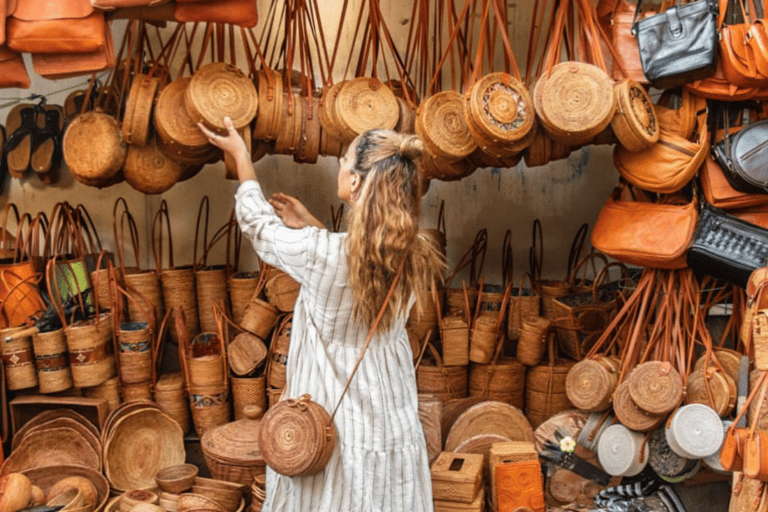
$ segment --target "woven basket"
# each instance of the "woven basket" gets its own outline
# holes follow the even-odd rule
[[[283,99],[282,88],[282,77],[280,73],[274,70],[262,68],[257,72],[258,108],[258,114],[255,119],[252,135],[254,140],[274,140],[278,135],[280,128],[281,116]]]
[[[503,359],[494,364],[485,365],[475,364],[470,365],[469,372],[469,396],[481,396],[489,400],[507,403],[521,410],[525,407],[525,367],[513,359]]]
[[[418,108],[415,125],[416,133],[420,136],[429,152],[439,158],[448,162],[456,162],[470,155],[478,147],[472,138],[464,114],[464,97],[458,93],[453,91],[442,91],[426,99]]]
[[[343,141],[333,136],[321,125],[319,155],[340,157],[342,156],[345,148]]]
[[[281,389],[285,387],[286,381],[286,377],[287,361],[289,349],[292,323],[292,314],[288,314],[282,321],[278,329],[273,333],[272,340],[269,347],[269,351],[267,363],[266,378],[268,386]]]
[[[189,336],[194,337],[200,332],[196,297],[195,276],[192,267],[179,267],[163,270],[160,274],[164,306],[175,311],[183,311],[184,322]],[[177,331],[175,322],[171,322],[169,332],[173,342],[178,343],[179,335]]]
[[[222,384],[213,386],[188,386],[188,397],[190,405],[191,414],[196,434],[200,437],[208,430],[217,426],[225,424],[229,421],[230,413],[230,408],[228,400],[228,388]]]
[[[415,134],[415,129],[416,109],[411,106],[404,98],[396,97],[399,108],[399,114],[398,121],[394,129],[396,132],[404,134]]]
[[[165,310],[163,302],[161,286],[158,274],[153,270],[148,270],[139,272],[127,273],[123,276],[128,294],[135,300],[127,300],[129,319],[134,322],[150,322],[152,318],[147,318],[145,313],[139,305],[143,296],[154,308],[155,319],[163,319]]]
[[[158,137],[163,143],[161,147],[164,151],[166,146],[182,153],[191,153],[197,156],[211,148],[205,136],[199,129],[194,119],[187,114],[185,99],[186,94],[191,78],[187,77],[173,81],[164,87],[158,96],[156,101],[153,120]]]
[[[126,99],[121,130],[123,140],[130,145],[142,146],[148,143],[150,134],[152,113],[156,94],[160,85],[160,79],[143,74],[138,74],[133,76],[130,88]]]
[[[243,317],[239,325],[244,329],[263,339],[267,339],[277,323],[279,316],[279,312],[276,307],[254,295],[250,300],[247,306]]]
[[[330,86],[321,96],[319,108],[319,118],[322,130],[328,138],[336,140],[341,143],[344,139],[337,119],[336,102],[338,95],[345,83],[343,80]],[[321,139],[321,152],[323,155],[323,143]]]
[[[299,133],[298,146],[294,154],[294,161],[301,163],[316,163],[320,153],[321,127],[319,116],[319,97],[313,97],[311,98],[306,98],[306,103],[302,120],[302,127]]]
[[[395,96],[391,89],[375,78],[363,77],[357,77],[344,83],[337,95],[334,104],[338,118],[337,125],[343,140],[352,140],[358,135],[372,129],[394,129],[399,118],[400,109]]]
[[[190,412],[187,394],[184,388],[184,379],[181,372],[173,372],[161,376],[156,383],[154,397],[157,404],[162,410],[177,422],[185,434],[189,432],[190,426]]]
[[[265,376],[257,377],[231,377],[234,417],[235,420],[240,420],[246,417],[244,409],[249,406],[254,406],[258,407],[263,411],[267,411],[266,380]]]
[[[469,361],[469,341],[470,329],[466,319],[462,316],[448,316],[441,319],[440,329],[442,345],[442,355],[445,366],[456,366],[467,365]]]
[[[151,381],[146,381],[144,382],[128,384],[125,383],[121,385],[120,392],[123,403],[142,401],[140,402],[153,400],[153,387]]]
[[[263,340],[249,332],[244,332],[237,335],[230,343],[227,348],[227,357],[231,371],[235,375],[241,377],[247,376],[253,372],[265,362],[268,354],[267,348]]]
[[[613,407],[615,416],[623,425],[632,430],[642,432],[646,432],[652,430],[663,423],[666,417],[666,414],[652,414],[638,407],[630,395],[628,382],[625,380],[618,385],[613,397]]]
[[[265,291],[268,302],[284,313],[292,311],[300,290],[300,284],[283,271],[276,270],[274,274],[266,280]]]
[[[113,117],[102,112],[90,111],[79,115],[69,123],[63,138],[63,156],[66,163],[75,178],[85,185],[98,187],[110,185],[116,178],[124,163],[127,152],[127,147],[120,133],[117,120]]]
[[[498,330],[498,323],[495,316],[480,315],[474,321],[470,341],[469,360],[475,363],[486,364],[490,362],[498,342],[499,335]]]
[[[206,463],[209,468],[214,479],[235,484],[243,492],[246,486],[252,484],[254,479],[265,475],[265,463],[259,437],[262,427],[263,419],[258,418],[263,410],[256,407],[249,407],[244,411],[247,417],[209,430],[201,436],[200,444]],[[196,480],[196,487],[218,488],[227,487],[231,489],[236,486],[213,481],[203,480],[199,476]]]
[[[200,121],[213,131],[222,135],[226,134],[226,128],[223,123],[223,119],[226,115],[231,119],[235,129],[241,129],[250,124],[257,114],[259,97],[253,82],[236,66],[223,62],[212,62],[197,69],[191,79],[185,94],[185,105],[188,115],[196,122]]]
[[[178,182],[186,169],[184,165],[171,158],[154,144],[147,145],[129,145],[123,169],[126,182],[137,191],[147,194],[159,194],[168,190]]]
[[[229,295],[227,289],[227,273],[224,265],[221,265],[198,270],[195,273],[195,282],[197,293],[197,305],[199,317],[199,327],[202,332],[215,332],[217,329],[217,324],[214,316],[213,307],[216,304],[222,304],[225,312],[229,310]]]
[[[593,358],[584,359],[578,362],[570,369],[566,378],[565,391],[571,403],[579,409],[591,412],[601,412],[607,409],[610,405],[612,397],[618,383],[618,364],[616,359],[605,356],[597,356]]]
[[[185,366],[187,370],[187,385],[196,387],[216,386],[226,382],[226,364],[224,354],[223,340],[215,333],[201,333],[191,340],[189,347],[185,351]]]
[[[476,82],[468,92],[465,107],[465,113],[469,130],[475,142],[484,153],[500,158],[518,153],[530,144],[532,138],[528,136],[535,126],[535,113],[532,100],[524,84],[507,73],[490,73]]]
[[[430,364],[424,364],[423,359],[416,372],[417,390],[422,394],[431,394],[443,402],[453,399],[462,398],[467,396],[468,386],[468,370],[467,366],[444,366],[443,362],[434,346],[427,344],[433,360]]]
[[[600,67],[580,62],[568,61],[555,65],[547,76],[539,78],[534,88],[533,99],[537,115],[541,123],[552,138],[562,143],[576,146],[586,144],[611,123],[616,109],[616,103],[613,80]]]
[[[551,336],[551,323],[547,318],[536,316],[529,316],[522,321],[518,336],[518,340],[516,356],[518,361],[524,365],[529,366],[535,366],[539,364],[543,357],[546,351],[548,338]]]
[[[249,273],[244,272],[237,273],[229,277],[228,281],[228,285],[232,314],[232,319],[235,324],[240,325],[245,315],[249,303],[256,289],[258,278],[258,272],[251,272]]]
[[[728,417],[734,409],[738,395],[736,384],[730,376],[711,365],[706,371],[704,367],[693,371],[688,375],[685,397],[685,404],[699,403],[709,406],[722,418]]]
[[[304,476],[316,474],[324,468],[330,458],[336,442],[336,431],[329,414],[322,406],[312,401],[310,395],[305,395],[300,398],[281,401],[269,409],[263,418],[259,435],[259,445],[267,465],[280,474],[291,476]]]
[[[137,384],[151,380],[153,364],[152,353],[152,332],[147,323],[143,322],[133,322],[129,323],[121,323],[118,333],[118,362],[120,370],[120,378],[123,384]]]
[[[635,404],[642,409],[652,414],[658,415],[667,414],[680,405],[684,396],[683,380],[677,370],[668,363],[657,361],[649,361],[636,366],[628,376],[626,380],[631,397]]]
[[[614,86],[617,103],[616,113],[610,123],[613,131],[622,146],[631,151],[640,151],[649,147],[658,140],[660,131],[653,102],[644,87],[635,81],[627,79]]]
[[[565,382],[568,372],[575,362],[555,359],[546,364],[528,368],[526,376],[526,415],[535,428],[553,415],[564,410],[573,408],[565,392]]]
[[[550,162],[560,160],[568,157],[574,148],[574,146],[555,141],[541,128],[538,127],[532,131],[533,135],[530,145],[522,152],[524,161],[527,167],[531,168],[542,166]]]
[[[120,406],[121,401],[119,389],[119,378],[116,376],[107,380],[103,383],[99,385],[91,387],[83,388],[83,395],[90,398],[97,398],[104,399],[107,404],[107,409],[110,413]]]
[[[66,342],[62,328],[53,331],[36,333],[32,337],[33,348],[38,377],[38,389],[40,393],[54,393],[66,390],[73,386],[72,376],[69,364]]]
[[[32,335],[26,336],[10,341],[5,341],[5,337],[24,330],[26,327],[11,327],[0,330],[0,339],[2,339],[2,356],[5,373],[5,384],[8,390],[21,390],[35,387],[38,383],[37,373],[35,363],[35,358],[32,347]]]
[[[495,401],[485,401],[472,406],[461,413],[451,426],[445,441],[445,451],[453,451],[467,440],[480,435],[495,435],[505,438],[509,441],[517,441],[534,442],[534,433],[530,424],[521,410],[506,403]]]
[[[512,341],[518,340],[520,333],[520,328],[524,319],[532,316],[536,317],[540,316],[541,310],[540,298],[532,288],[525,288],[521,279],[520,287],[512,289],[509,299],[507,319],[507,338]]]
[[[99,385],[116,375],[116,366],[112,341],[113,331],[110,313],[102,313],[97,319],[69,325],[64,331],[69,353],[69,359],[73,382],[76,387],[87,387]]]

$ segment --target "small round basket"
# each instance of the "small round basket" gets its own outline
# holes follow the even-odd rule
[[[134,75],[126,100],[121,129],[122,136],[127,144],[136,145],[146,145],[150,139],[151,119],[155,99],[161,79],[142,74]]]
[[[617,100],[617,107],[616,112],[611,122],[611,126],[621,145],[630,151],[640,151],[649,147],[658,140],[660,132],[659,124],[657,120],[654,105],[647,91],[637,82],[627,79],[615,86],[615,92]]]
[[[158,487],[162,490],[169,493],[179,494],[192,488],[199,471],[198,466],[186,463],[177,465],[169,466],[159,471],[155,476],[155,481]]]
[[[455,162],[468,156],[478,147],[471,135],[464,112],[464,97],[456,91],[442,91],[426,99],[418,108],[415,124],[416,133],[421,137],[429,153],[448,162]]]
[[[69,123],[63,138],[63,156],[67,165],[76,179],[85,185],[98,187],[109,185],[121,169],[125,160],[127,152],[127,146],[123,140],[116,119],[108,114],[97,111],[90,111],[79,115]]]
[[[230,117],[236,129],[241,129],[250,124],[257,114],[259,97],[253,82],[236,66],[223,62],[213,62],[199,68],[192,76],[185,94],[185,106],[188,114],[194,121],[201,121],[210,129],[220,134],[226,134],[226,128],[223,123],[224,116]]]
[[[169,157],[154,144],[141,146],[137,145],[129,145],[123,168],[123,172],[127,183],[134,189],[147,194],[159,194],[168,190],[178,182],[186,169],[184,165]]]
[[[358,77],[344,83],[336,98],[335,107],[338,117],[340,131],[343,139],[352,140],[358,135],[372,129],[394,129],[399,119],[400,109],[395,96],[391,89],[375,78],[367,77]]]

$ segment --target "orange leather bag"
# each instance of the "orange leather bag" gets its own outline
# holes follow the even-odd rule
[[[739,7],[744,17],[743,22],[727,25],[722,25],[720,29],[720,60],[724,77],[731,83],[741,87],[768,87],[768,53],[768,35],[765,31],[763,20],[759,19],[751,20],[761,12],[762,6],[752,1],[748,12],[742,0],[735,0],[736,5],[731,7]],[[719,7],[722,13],[728,8],[729,0],[721,0]]]
[[[652,202],[641,190],[633,189],[626,185],[616,187],[600,210],[591,235],[591,242],[596,249],[617,260],[629,264],[652,268],[673,269],[686,268],[686,252],[692,241],[698,218],[698,212],[695,194],[691,201],[683,202],[679,195],[665,197],[661,202]]]
[[[615,145],[613,156],[614,163],[621,176],[635,186],[647,191],[666,194],[678,191],[690,181],[701,166],[709,151],[710,145],[706,119],[707,115],[706,102],[701,98],[695,98],[694,107],[697,121],[692,140],[662,128],[658,141],[645,150],[637,151],[630,151],[621,145]]]
[[[116,59],[112,34],[109,24],[105,23],[103,27],[104,31],[104,44],[96,52],[76,53],[32,53],[32,63],[34,71],[39,75],[48,79],[59,79],[90,74],[115,67]]]
[[[95,7],[102,10],[113,10],[119,8],[137,7],[146,6],[153,6],[167,3],[171,0],[90,0],[91,4]]]
[[[754,387],[749,398],[754,398],[756,393],[760,390],[757,410],[754,414],[749,429],[745,429],[738,435],[743,463],[743,471],[746,477],[762,481],[768,481],[768,431],[758,430],[756,428],[759,420],[763,413],[763,405],[768,387],[765,383],[767,373],[763,371],[761,376]],[[729,430],[738,423],[744,411],[750,409],[746,403],[736,420]]]
[[[10,50],[4,46],[0,46],[0,87],[4,88],[9,87],[28,89],[32,85],[21,54]]]
[[[227,0],[199,1],[182,0],[176,2],[174,17],[178,22],[202,22],[223,23],[237,25],[244,27],[254,27],[258,21],[258,14],[256,0]]]
[[[97,10],[92,6],[89,0],[59,0],[55,2],[42,2],[38,0],[9,0],[6,24],[6,43],[9,48],[19,52],[42,53],[89,53],[98,51],[105,45],[105,21],[103,11]]]

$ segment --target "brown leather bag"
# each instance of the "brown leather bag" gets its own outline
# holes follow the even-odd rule
[[[652,268],[675,269],[686,267],[686,252],[692,240],[698,219],[698,212],[695,195],[691,201],[683,203],[674,196],[668,196],[661,202],[653,202],[638,189],[633,189],[626,185],[616,187],[600,210],[591,235],[591,242],[596,249],[617,260],[629,264]]]
[[[34,71],[39,75],[48,79],[58,79],[91,74],[100,71],[113,68],[116,63],[116,58],[112,34],[109,24],[104,23],[104,44],[98,51],[83,53],[32,53],[32,63]]]
[[[702,192],[707,201],[718,209],[729,210],[768,206],[768,194],[758,194],[741,192],[733,188],[726,178],[720,165],[713,159],[711,155],[707,155],[702,166],[699,170],[699,178]]]
[[[94,9],[89,0],[62,0],[55,2],[41,2],[37,0],[10,0],[8,6],[8,17],[6,23],[7,47],[18,52],[43,53],[89,53],[98,51],[105,45],[105,19],[102,11]]]
[[[10,50],[4,46],[0,46],[0,88],[13,87],[27,89],[32,85],[23,59],[21,54]]]
[[[231,24],[249,28],[255,26],[258,21],[258,12],[255,0],[230,0],[196,1],[182,0],[177,2],[174,14],[175,19],[180,22],[206,22]]]
[[[765,53],[768,49],[768,36],[765,32],[763,20],[753,19],[760,16],[762,12],[762,5],[752,1],[748,12],[742,0],[720,0],[719,5],[721,20],[730,4],[732,8],[739,7],[744,19],[741,23],[736,23],[728,25],[720,24],[720,61],[724,77],[731,83],[741,87],[768,87],[768,58]]]
[[[95,7],[102,10],[111,10],[119,8],[138,7],[146,6],[150,7],[171,2],[169,0],[90,0],[91,4]]]

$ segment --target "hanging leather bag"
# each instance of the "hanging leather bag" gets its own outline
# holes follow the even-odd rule
[[[105,44],[105,21],[103,12],[94,8],[88,0],[62,0],[55,2],[41,2],[37,0],[10,0],[8,8],[8,17],[6,23],[6,43],[9,48],[18,52],[43,53],[87,53],[99,51]]]
[[[26,68],[23,58],[21,54],[13,51],[4,46],[0,46],[0,88],[11,87],[27,89],[31,87],[31,81]]]
[[[722,139],[713,146],[713,155],[720,165],[726,177],[733,188],[742,192],[753,193],[768,193],[768,149],[768,119],[763,120],[748,124],[736,133],[731,133],[730,116],[727,111],[723,117],[725,121],[725,128]]]
[[[717,64],[718,38],[717,23],[718,5],[710,0],[698,0],[684,4],[675,4],[659,14],[637,21],[638,14],[641,10],[642,0],[639,0],[632,30],[637,39],[644,74],[651,84],[658,89],[665,89],[713,75]]]
[[[255,0],[215,0],[211,1],[189,0],[176,1],[174,16],[178,22],[200,22],[223,23],[242,26],[247,28],[254,27],[258,21],[258,12]]]

